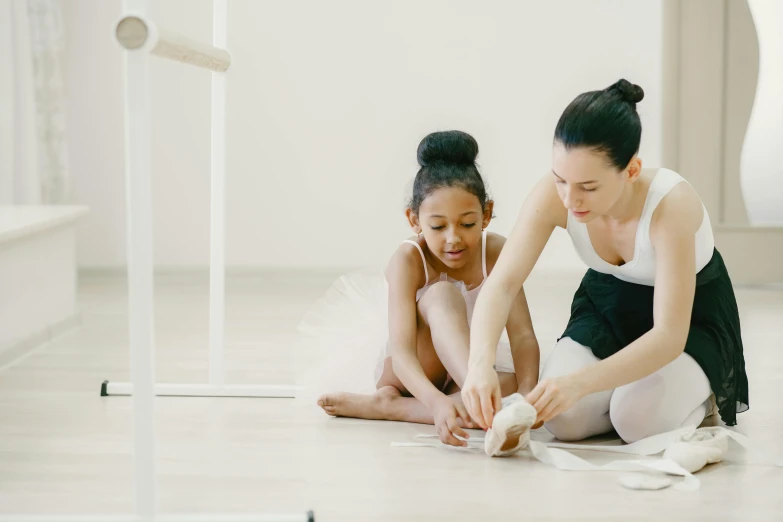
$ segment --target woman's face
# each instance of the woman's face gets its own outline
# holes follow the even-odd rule
[[[636,156],[623,171],[619,171],[610,162],[605,154],[586,147],[579,147],[568,150],[560,143],[556,142],[553,148],[552,172],[559,196],[564,206],[578,222],[586,223],[600,216],[608,214],[620,199],[628,185],[636,180],[641,163]]]

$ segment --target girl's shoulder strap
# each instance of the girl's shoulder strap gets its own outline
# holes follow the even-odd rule
[[[486,257],[487,243],[487,233],[486,229],[482,231],[482,267],[483,279],[487,279],[488,276],[487,271]]]

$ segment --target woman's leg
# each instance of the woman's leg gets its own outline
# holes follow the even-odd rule
[[[612,390],[587,395],[581,399],[570,409],[545,423],[547,430],[558,439],[564,441],[574,441],[609,432],[613,429],[609,415]],[[541,379],[557,377],[570,374],[583,368],[597,363],[599,360],[590,349],[574,341],[566,336],[558,342],[545,364],[541,373]]]
[[[611,399],[609,412],[612,424],[622,439],[629,443],[644,438],[690,425],[697,426],[703,421],[708,410],[711,389],[708,379],[699,365],[690,355],[683,353],[675,360],[649,376],[616,389]]]

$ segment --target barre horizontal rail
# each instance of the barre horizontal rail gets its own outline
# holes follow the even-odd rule
[[[296,398],[296,392],[302,388],[295,385],[221,385],[177,383],[157,383],[154,387],[155,396],[206,397],[286,398]],[[107,380],[101,384],[101,396],[128,396],[133,395],[133,384],[126,382],[111,382]]]
[[[136,515],[30,515],[26,514],[16,515],[0,515],[0,522],[315,522],[315,517],[312,511],[288,514],[256,514],[241,515],[233,514],[209,514],[159,515],[150,520],[146,520]]]
[[[160,28],[151,20],[135,15],[124,16],[117,24],[115,32],[117,40],[122,47],[129,51],[144,51],[161,57],[217,72],[225,72],[231,66],[231,55],[224,49],[218,48]]]

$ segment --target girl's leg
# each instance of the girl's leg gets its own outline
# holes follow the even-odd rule
[[[391,361],[387,359],[384,375],[379,383],[379,388],[374,394],[364,395],[345,393],[335,393],[325,395],[319,399],[319,404],[329,415],[377,420],[386,420],[425,424],[434,424],[433,416],[426,406],[414,397],[404,396],[396,386],[382,384],[387,371],[391,371]],[[506,373],[498,373],[502,395],[506,396],[516,392],[517,388],[516,378],[514,374]],[[457,385],[452,381],[444,392],[454,401],[461,404],[461,397]],[[475,426],[466,426],[458,419],[460,426],[464,428],[470,428]]]
[[[425,324],[430,330],[430,342],[439,361],[461,390],[467,374],[469,351],[470,336],[466,304],[462,295],[453,284],[446,282],[440,282],[432,285],[420,299],[418,305],[419,322]]]
[[[411,395],[393,372],[391,357],[386,357],[383,363],[383,370],[376,383],[377,393],[366,395],[347,393],[332,393],[326,394],[319,398],[318,403],[328,415],[379,420],[397,420],[398,413],[396,408],[389,401]],[[448,379],[448,373],[438,357],[432,342],[432,336],[429,325],[419,316],[417,332],[417,357],[426,376],[438,389],[443,389]],[[414,411],[414,416],[419,414]]]
[[[649,376],[616,389],[611,399],[609,412],[612,424],[622,439],[629,443],[644,438],[690,425],[697,426],[704,420],[708,409],[711,392],[709,381],[700,366],[690,355],[683,353],[675,360]]]
[[[436,283],[420,298],[418,306],[419,324],[417,336],[417,355],[425,374],[434,385],[448,395],[456,402],[462,402],[458,392],[467,372],[469,333],[465,303],[460,293],[449,283]],[[433,424],[432,415],[422,403],[410,395],[393,371],[390,357],[384,361],[383,372],[377,383],[377,393],[370,395],[340,393],[326,394],[319,399],[318,403],[329,415],[381,420],[392,420],[428,424]],[[515,374],[499,374],[503,396],[508,395],[517,391]],[[449,389],[444,389],[449,375],[453,379]]]
[[[388,420],[392,420],[424,424],[433,424],[434,422],[432,415],[425,405],[414,397],[405,397],[398,395],[391,400],[387,401],[386,410]],[[499,373],[498,375],[501,387],[501,392],[504,397],[517,391],[517,383],[515,375],[510,373]],[[453,380],[445,392],[455,402],[461,404],[460,390]],[[476,427],[474,426],[464,426],[460,420],[461,427]]]
[[[391,357],[387,357],[383,363],[383,370],[376,384],[377,391],[373,394],[366,395],[350,393],[332,393],[326,394],[319,398],[318,403],[328,415],[376,420],[397,420],[397,408],[390,401],[400,398],[409,398],[410,394],[393,372]],[[432,344],[429,328],[420,321],[417,334],[417,353],[419,361],[426,376],[437,388],[443,390],[448,378],[447,372],[439,360]]]
[[[547,430],[558,439],[564,441],[574,441],[609,432],[613,429],[609,413],[613,389],[603,392],[587,395],[579,401],[570,409],[545,423]],[[556,377],[570,374],[580,369],[596,363],[600,360],[595,357],[590,349],[574,341],[566,336],[558,342],[545,364],[541,373],[541,379]]]

